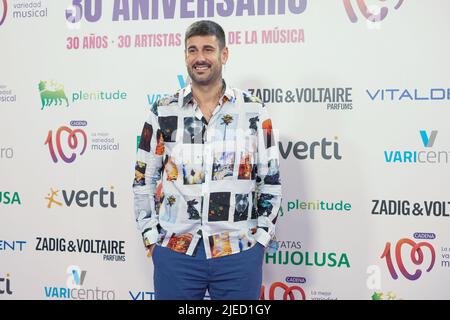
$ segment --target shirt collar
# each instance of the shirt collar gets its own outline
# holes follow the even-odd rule
[[[225,80],[222,80],[225,89],[224,93],[219,101],[220,101],[221,104],[230,101],[230,102],[234,102],[235,101],[235,97],[234,92],[231,87],[227,86]],[[192,93],[192,88],[190,84],[184,88],[183,91],[183,107],[194,103],[194,101]]]

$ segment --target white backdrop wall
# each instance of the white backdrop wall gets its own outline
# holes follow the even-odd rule
[[[154,99],[177,90],[186,80],[184,60],[184,30],[197,19],[209,18],[223,25],[229,39],[230,57],[223,74],[229,84],[252,92],[265,100],[280,132],[281,170],[283,185],[283,210],[277,222],[278,251],[266,253],[262,294],[263,299],[450,299],[450,262],[450,147],[449,26],[450,1],[392,0],[208,1],[0,0],[0,299],[153,299],[152,261],[147,257],[133,217],[132,188],[137,139]]]

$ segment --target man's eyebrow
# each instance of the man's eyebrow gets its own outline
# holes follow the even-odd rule
[[[189,45],[187,49],[194,49],[198,48],[194,45],[190,45],[190,47]]]

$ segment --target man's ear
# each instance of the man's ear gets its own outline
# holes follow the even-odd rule
[[[225,65],[228,59],[229,51],[228,52],[228,47],[224,47],[222,50],[221,55],[221,61],[223,65]]]

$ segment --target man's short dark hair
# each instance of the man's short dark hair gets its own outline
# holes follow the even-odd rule
[[[194,36],[215,36],[219,43],[219,46],[222,50],[226,46],[225,33],[222,27],[218,24],[212,21],[208,20],[202,20],[196,22],[189,26],[186,32],[185,37],[185,47],[188,39]]]

